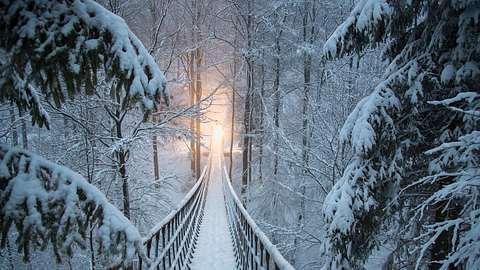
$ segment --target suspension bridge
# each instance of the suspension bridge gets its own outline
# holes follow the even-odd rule
[[[228,175],[223,158],[223,148],[218,144],[214,147],[212,143],[211,149],[208,161],[195,185],[187,194],[178,207],[161,222],[153,228],[144,241],[148,257],[152,263],[147,267],[140,257],[135,269],[163,269],[178,270],[182,269],[201,270],[290,270],[294,269],[270,241],[250,216],[235,193]]]

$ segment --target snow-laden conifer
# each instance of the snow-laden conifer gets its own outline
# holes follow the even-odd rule
[[[361,52],[370,46],[385,43],[384,57],[389,63],[382,82],[376,86],[372,93],[359,103],[346,121],[341,133],[343,141],[353,148],[354,157],[327,197],[324,206],[324,215],[326,223],[327,242],[325,246],[328,256],[327,269],[349,269],[359,267],[368,257],[373,247],[377,245],[376,238],[381,226],[393,221],[388,218],[406,215],[410,217],[410,222],[397,224],[407,237],[413,237],[418,248],[413,250],[416,267],[425,264],[436,264],[444,270],[453,265],[462,265],[471,270],[480,263],[479,235],[480,213],[480,173],[479,169],[480,159],[480,107],[479,85],[480,81],[480,2],[471,0],[441,1],[418,0],[405,1],[361,0],[356,6],[349,17],[333,33],[324,46],[324,54],[328,59]],[[398,205],[403,205],[409,209],[399,209]],[[418,222],[422,225],[418,229],[414,226]],[[397,249],[406,248],[397,243]]]
[[[130,30],[123,19],[113,14],[92,0],[58,0],[54,1],[32,0],[23,1],[15,0],[0,0],[0,78],[0,100],[13,100],[20,108],[31,111],[33,121],[39,125],[48,124],[48,116],[38,99],[41,92],[54,101],[57,106],[61,105],[67,97],[72,97],[78,93],[94,94],[97,83],[97,72],[102,69],[109,79],[116,79],[118,83],[116,87],[124,90],[124,107],[132,106],[138,102],[146,113],[152,111],[162,95],[166,99],[165,79],[154,60],[142,43]]]
[[[129,266],[137,255],[144,256],[142,239],[138,230],[117,208],[108,202],[104,194],[78,174],[62,166],[57,165],[29,152],[0,144],[0,227],[2,248],[6,244],[8,233],[14,224],[18,233],[16,242],[19,251],[23,252],[24,259],[28,260],[31,249],[44,249],[51,245],[58,261],[62,261],[63,256],[71,256],[75,246],[85,247],[90,228],[94,229],[95,240],[99,245],[101,254],[114,266]]]
[[[126,110],[138,104],[146,114],[154,111],[161,98],[168,102],[164,76],[151,56],[138,38],[132,33],[123,19],[113,14],[92,0],[56,0],[52,1],[34,0],[0,0],[0,101],[10,101],[16,104],[20,111],[29,111],[34,124],[49,126],[49,115],[42,105],[45,99],[53,100],[56,106],[61,106],[67,98],[74,99],[75,95],[83,93],[91,95],[96,93],[97,74],[115,82],[111,94],[123,101],[120,105]],[[103,194],[77,174],[65,168],[52,163],[26,151],[0,146],[0,227],[3,247],[14,224],[18,233],[17,245],[27,260],[31,248],[45,248],[51,244],[58,260],[70,255],[75,246],[84,246],[89,228],[96,228],[95,240],[99,243],[100,251],[113,266],[128,266],[137,255],[144,256],[139,232],[121,212],[108,202]]]

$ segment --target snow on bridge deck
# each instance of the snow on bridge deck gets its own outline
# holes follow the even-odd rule
[[[231,270],[236,269],[233,242],[228,228],[228,224],[222,185],[222,165],[220,159],[220,151],[215,151],[211,164],[210,181],[206,201],[205,215],[201,225],[198,243],[194,252],[194,257],[190,266],[191,270]]]

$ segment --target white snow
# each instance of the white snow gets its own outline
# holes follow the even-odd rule
[[[325,200],[323,207],[325,221],[327,269],[346,269],[355,268],[355,260],[363,264],[363,258],[352,253],[358,253],[358,235],[371,237],[366,244],[376,245],[381,242],[375,237],[391,233],[383,231],[379,234],[369,228],[386,224],[390,227],[393,223],[383,223],[382,215],[376,216],[375,209],[391,215],[390,206],[398,203],[398,197],[394,194],[400,191],[400,184],[415,181],[409,188],[415,186],[417,190],[410,190],[414,195],[420,190],[428,190],[431,194],[415,201],[419,218],[410,218],[411,222],[400,230],[393,226],[396,231],[412,233],[420,254],[417,258],[417,268],[424,269],[423,255],[445,230],[453,231],[452,245],[446,258],[438,262],[444,270],[453,266],[463,266],[467,269],[477,269],[480,264],[480,221],[479,198],[480,174],[479,165],[480,134],[478,130],[480,113],[479,107],[478,80],[480,76],[480,65],[477,58],[471,56],[478,54],[478,24],[480,20],[480,11],[477,7],[478,1],[455,1],[450,5],[440,6],[445,9],[442,13],[447,14],[453,10],[458,14],[455,18],[440,19],[431,17],[430,7],[422,7],[412,16],[402,16],[402,9],[416,8],[408,1],[399,6],[388,5],[396,1],[378,0],[359,0],[349,17],[337,28],[324,45],[323,52],[325,58],[334,58],[364,50],[368,46],[377,46],[377,42],[387,43],[383,54],[390,63],[383,76],[383,80],[369,96],[360,101],[345,123],[340,134],[343,142],[351,145],[353,156],[348,162],[341,178],[337,180]],[[432,28],[429,37],[412,35],[404,43],[396,31],[399,21],[412,34],[419,25],[431,24]],[[442,222],[422,218],[422,213],[443,206],[445,211],[454,209],[455,214]],[[426,151],[422,162],[429,162],[429,171],[416,170],[418,166],[412,166],[411,159],[419,156],[417,145],[427,145],[433,143],[431,150]],[[439,119],[451,124],[443,125],[421,117],[415,116],[428,114],[426,103],[439,106],[430,112],[442,114]],[[447,35],[442,31],[446,24],[457,21],[459,27]],[[425,133],[431,133],[439,138],[425,140]],[[446,181],[439,185],[432,185],[439,181]],[[449,42],[455,40],[454,49]],[[422,220],[419,230],[417,220]],[[455,112],[446,111],[445,107]]]
[[[157,101],[162,97],[168,102],[168,96],[165,77],[152,57],[139,39],[132,33],[124,20],[91,0],[53,1],[33,0],[35,1],[7,1],[0,10],[0,24],[7,25],[12,36],[6,37],[6,40],[18,40],[16,44],[5,44],[0,53],[0,77],[6,78],[0,81],[0,87],[5,90],[0,94],[13,96],[17,104],[25,103],[28,110],[40,110],[41,119],[33,119],[35,121],[48,124],[48,118],[43,115],[44,111],[31,89],[25,89],[27,82],[35,87],[42,85],[51,85],[51,77],[58,77],[64,80],[78,79],[82,84],[92,83],[86,74],[95,73],[98,68],[104,68],[108,79],[114,77],[120,80],[124,95],[130,103],[138,103],[147,113],[153,110]],[[50,70],[47,65],[38,65],[46,59],[53,65],[59,65],[60,69]],[[30,44],[34,47],[29,49],[21,44]],[[81,84],[73,87],[80,88]],[[23,58],[20,62],[18,56]],[[68,62],[64,63],[67,56]],[[33,72],[25,72],[29,69]],[[27,54],[27,58],[22,57]]]
[[[65,167],[55,164],[28,152],[0,144],[0,178],[7,186],[0,190],[0,202],[3,206],[0,212],[1,220],[12,220],[15,225],[23,224],[19,236],[21,241],[33,241],[37,239],[54,236],[51,240],[52,244],[60,247],[60,253],[67,253],[74,243],[85,244],[85,236],[81,236],[82,228],[90,222],[97,225],[96,232],[96,240],[102,244],[104,254],[111,255],[110,260],[116,265],[128,266],[137,254],[144,256],[143,248],[139,231],[119,210],[109,203],[104,194],[78,174]],[[51,219],[59,221],[52,224]],[[14,168],[18,165],[18,170]]]
[[[388,113],[389,110],[397,110],[401,105],[399,100],[386,82],[385,82],[378,85],[372,94],[366,97],[359,102],[352,113],[350,114],[341,130],[340,137],[343,142],[347,142],[350,138],[352,146],[357,153],[365,153],[374,147],[376,141],[376,137],[373,125],[379,125],[379,115],[383,116],[387,121],[391,119]]]
[[[329,58],[334,58],[342,55],[351,47],[355,45],[352,41],[350,41],[352,33],[359,33],[360,35],[364,35],[370,33],[370,30],[376,27],[379,21],[386,20],[392,13],[392,7],[384,0],[361,0],[355,7],[348,18],[340,25],[336,29],[323,46],[323,55]]]
[[[155,62],[141,42],[131,31],[123,19],[110,12],[94,1],[86,0],[82,1],[76,0],[73,5],[72,11],[79,17],[89,25],[99,29],[105,29],[112,34],[112,44],[111,51],[120,62],[120,68],[133,76],[133,81],[129,95],[134,96],[140,96],[146,109],[153,109],[153,103],[149,100],[159,91],[165,91],[165,78],[163,74],[159,69]],[[85,45],[89,49],[99,46],[88,40]],[[145,99],[146,95],[150,98]]]
[[[480,97],[480,94],[475,92],[459,92],[455,97],[446,99],[439,101],[429,101],[430,104],[435,105],[443,105],[447,106],[453,103],[458,102],[464,100],[466,100],[471,103],[473,102],[473,100]]]
[[[216,151],[212,159],[212,168],[211,170],[204,219],[201,226],[200,233],[197,246],[194,252],[194,258],[190,266],[191,270],[225,270],[236,269],[233,242],[228,228],[228,224],[222,185],[222,171],[219,151]]]
[[[442,71],[441,76],[441,82],[443,83],[447,83],[451,81],[455,76],[456,70],[455,66],[451,64],[447,64]]]
[[[229,209],[233,209],[235,204],[238,208],[239,213],[244,217],[249,226],[253,232],[258,238],[262,243],[265,248],[269,253],[272,259],[275,263],[278,268],[284,270],[295,270],[292,266],[283,256],[277,248],[269,239],[255,222],[252,217],[248,214],[247,210],[244,208],[233,187],[227,171],[226,166],[223,166],[223,170],[225,178],[224,179],[225,190],[227,199],[227,204],[231,204],[230,205]],[[230,218],[235,218],[233,213],[229,214]]]
[[[474,78],[478,78],[480,75],[480,70],[477,63],[472,61],[466,63],[456,72],[456,76],[455,79],[457,83],[463,82],[465,81],[466,82]]]

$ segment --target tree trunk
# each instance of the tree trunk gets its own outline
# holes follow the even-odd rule
[[[310,51],[303,51],[303,72],[304,86],[302,116],[302,161],[303,165],[302,172],[302,178],[301,176],[302,183],[298,183],[300,190],[301,197],[300,200],[300,207],[297,219],[297,230],[300,232],[305,222],[304,220],[306,213],[306,206],[305,197],[306,193],[305,180],[306,175],[309,164],[309,147],[310,129],[309,114],[311,82],[311,77],[312,57]],[[316,5],[315,1],[311,4],[305,1],[302,19],[303,37],[303,42],[306,44],[313,45],[315,32]],[[294,245],[298,246],[298,236],[295,236]],[[297,253],[295,251],[294,256],[293,263],[295,263]]]
[[[157,181],[159,180],[159,169],[158,150],[158,142],[157,137],[158,136],[154,135],[152,137],[153,156],[154,174],[154,180]],[[157,121],[157,116],[155,115],[153,115],[152,120],[155,124]]]
[[[275,73],[273,89],[274,97],[274,124],[275,128],[274,132],[274,166],[273,173],[275,177],[278,173],[279,153],[279,140],[280,124],[279,120],[280,116],[280,112],[281,98],[279,85],[280,81],[280,54],[281,50],[280,46],[279,35],[278,35],[275,41],[275,52],[274,71]]]
[[[250,152],[251,148],[250,146],[251,142],[251,125],[252,105],[251,107],[253,88],[253,67],[254,63],[253,59],[251,55],[246,55],[247,70],[246,74],[247,78],[247,91],[245,96],[244,113],[244,131],[242,155],[242,186],[241,193],[243,199],[246,192],[246,189],[250,180],[249,178],[251,170],[249,161],[251,160]],[[247,50],[249,54],[253,48],[253,13],[253,0],[247,0],[247,9],[248,11],[246,28],[247,32]]]
[[[260,85],[260,96],[259,98],[260,102],[259,107],[260,105],[260,109],[259,130],[260,128],[259,135],[259,144],[258,142],[259,154],[258,158],[259,160],[259,173],[258,177],[259,182],[263,182],[263,162],[264,132],[265,128],[264,127],[264,108],[265,74],[265,64],[263,61],[260,68],[260,76],[261,80]],[[262,53],[262,59],[264,56],[262,51]]]
[[[17,146],[19,142],[18,134],[17,129],[15,112],[14,105],[11,105],[9,109],[11,126],[12,128],[11,136],[12,144],[15,146]]]
[[[229,162],[230,160],[229,169],[229,175],[231,182],[232,180],[233,158],[234,133],[235,127],[235,121],[236,91],[236,83],[237,65],[236,48],[235,46],[234,57],[233,70],[232,91],[232,103],[231,124],[230,141],[230,145]],[[236,46],[236,37],[234,42]]]
[[[430,255],[430,261],[431,261],[428,265],[428,270],[436,270],[441,269],[442,263],[438,263],[448,258],[449,253],[452,248],[452,240],[454,236],[453,230],[451,227],[450,230],[443,231],[432,245]],[[460,216],[459,215],[461,209],[456,202],[452,201],[445,201],[436,206],[434,210],[434,215],[435,223],[445,222],[446,220],[450,220]],[[462,269],[461,266],[449,265],[448,270],[458,270]]]
[[[95,139],[89,131],[84,131],[85,148],[85,152],[87,168],[87,179],[88,183],[92,184],[94,179],[96,160],[95,151],[96,147]],[[95,249],[94,245],[93,224],[90,223],[88,224],[89,238],[90,266],[90,270],[94,270],[96,266],[95,259]],[[85,110],[85,116],[88,121],[91,122],[93,121],[93,112],[89,110]],[[89,151],[91,151],[91,157],[90,159]]]
[[[130,219],[129,187],[128,178],[126,164],[127,166],[128,153],[128,149],[118,149],[116,152],[117,163],[118,169],[122,183],[122,191],[123,199],[122,197],[123,205],[123,212],[126,217]],[[121,108],[117,107],[115,113],[114,126],[115,124],[116,139],[117,141],[123,139],[122,130],[122,120],[123,120]],[[115,97],[117,105],[118,106],[122,105],[121,96],[121,92],[119,88],[119,84],[117,84],[115,88]]]
[[[242,187],[241,192],[244,196],[248,183],[248,167],[249,165],[248,160],[249,154],[250,132],[250,127],[249,118],[251,107],[250,109],[251,96],[250,89],[251,88],[247,87],[247,92],[245,97],[244,112],[244,134],[243,138],[242,157]],[[250,75],[247,76],[247,85],[251,84],[250,83]]]
[[[90,224],[89,235],[89,240],[90,254],[91,270],[94,270],[95,268],[95,257],[94,242],[93,237],[94,237],[93,233],[93,229]]]
[[[249,131],[248,150],[248,166],[247,185],[250,185],[252,180],[252,159],[253,151],[252,149],[254,137],[253,137],[255,133],[254,131],[255,129],[254,125],[253,116],[255,106],[254,99],[254,90],[255,92],[254,83],[254,79],[255,69],[254,62],[253,60],[251,61],[250,70],[251,79],[250,82],[250,108],[248,114]]]
[[[64,133],[64,139],[67,140],[69,136],[69,130],[70,130],[68,122],[68,118],[65,116],[63,116]]]
[[[122,183],[123,205],[123,211],[124,215],[128,218],[130,218],[130,212],[129,191],[129,187],[127,171],[126,166],[128,153],[124,150],[119,150],[117,153],[117,159],[119,167],[119,172],[121,179]],[[117,122],[116,126],[117,130],[117,137],[118,139],[122,138],[121,127],[121,123]]]
[[[194,0],[192,10],[192,43],[195,49],[191,51],[190,56],[189,67],[190,69],[191,103],[196,105],[196,112],[198,113],[195,117],[191,119],[191,124],[192,139],[191,143],[192,153],[192,168],[195,179],[199,179],[201,172],[201,130],[200,105],[202,94],[201,68],[203,59],[203,50],[199,47],[201,36],[201,24],[200,26],[201,10],[199,0]]]
[[[28,134],[26,122],[22,109],[20,109],[19,112],[19,117],[21,122],[22,134],[22,145],[24,149],[28,149]]]
[[[84,136],[85,142],[85,148],[87,168],[87,181],[92,185],[95,169],[95,143],[94,138],[90,136],[90,134],[86,132]],[[92,224],[89,224],[89,241],[90,257],[90,261],[91,265],[90,269],[93,270],[95,269],[95,254],[93,228]],[[91,120],[91,113],[87,110],[87,119]],[[89,158],[89,146],[91,149],[92,159]]]
[[[309,109],[310,104],[311,74],[311,55],[306,55],[304,61],[304,94],[303,98],[302,121],[302,161],[304,166],[303,172],[305,175],[307,168],[309,164],[309,140],[310,136]]]
[[[196,55],[196,90],[196,104],[200,110],[200,106],[202,95],[202,86],[201,75],[200,71],[202,63],[203,53],[201,49],[197,47],[195,55]],[[196,119],[196,165],[195,163],[196,170],[196,174],[197,178],[200,177],[201,171],[201,125],[200,121],[202,121],[199,114]]]
[[[123,212],[125,216],[129,219],[130,219],[130,212],[129,191],[129,186],[127,173],[126,169],[126,165],[127,153],[126,153],[122,151],[118,153],[119,157],[119,164],[120,166],[119,171],[122,181],[123,202]]]
[[[196,153],[195,126],[195,118],[192,116],[190,119],[190,126],[191,138],[190,142],[191,156],[191,165],[192,175],[194,179],[197,178],[196,171]],[[193,106],[195,105],[195,87],[194,64],[194,56],[195,56],[194,52],[191,52],[190,56],[188,58],[189,77],[190,81],[189,85],[190,101],[190,105]]]
[[[229,175],[230,179],[232,179],[233,161],[233,150],[234,140],[235,120],[235,90],[233,90],[232,93],[232,104],[231,123],[230,141],[230,145],[229,162],[230,162],[229,167]]]

